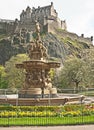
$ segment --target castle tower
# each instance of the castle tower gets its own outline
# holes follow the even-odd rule
[[[21,14],[20,15],[20,22],[24,22],[23,23],[29,20],[31,20],[31,15],[32,11],[30,7],[28,5],[25,11],[23,10]]]
[[[54,30],[60,28],[66,30],[66,22],[62,21],[58,18],[58,14],[56,10],[54,9],[54,5],[52,1],[51,4],[47,6],[41,7],[39,6],[36,8],[33,7],[32,10],[29,6],[25,9],[27,10],[23,10],[20,16],[20,26],[18,27],[22,28],[26,27],[28,31],[29,30],[33,31],[35,30],[35,26],[34,24],[36,23],[34,23],[36,19],[40,24],[41,29],[40,27],[41,32],[46,32],[44,31],[49,32],[54,32]]]

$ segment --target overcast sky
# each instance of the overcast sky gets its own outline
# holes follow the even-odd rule
[[[18,18],[19,20],[19,16],[22,10],[25,9],[26,9],[27,6],[33,7],[50,5],[51,2],[55,3],[54,4],[54,6],[57,11],[59,16],[62,20],[66,20],[67,24],[67,30],[71,32],[77,33],[79,35],[83,33],[87,37],[94,36],[94,0],[0,0],[0,18],[3,19],[13,19]]]

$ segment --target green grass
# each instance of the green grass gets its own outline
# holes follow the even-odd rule
[[[94,96],[94,91],[93,90],[91,91],[86,91],[79,93],[84,95],[87,96]]]
[[[94,122],[94,116],[83,116],[78,117],[40,117],[42,118],[37,117],[33,117],[29,118],[31,117],[15,118],[0,118],[0,126],[30,126],[28,125],[36,126],[42,126],[57,125],[70,125],[85,124],[93,124]]]
[[[1,41],[4,37],[5,39],[7,35],[5,34],[0,34],[0,39]]]

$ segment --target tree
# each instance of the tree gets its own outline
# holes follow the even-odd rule
[[[85,49],[82,53],[82,58],[85,64],[84,65],[86,69],[86,74],[84,80],[85,86],[88,87],[94,87],[94,47],[93,47],[89,49]]]
[[[7,73],[6,75],[5,68],[4,67],[0,65],[0,89],[4,89],[7,88],[8,84],[7,80],[6,79]]]
[[[89,49],[84,49],[81,53],[81,59],[73,57],[72,57],[65,61],[64,66],[62,69],[61,74],[59,78],[60,79],[61,87],[65,88],[72,87],[76,87],[76,89],[79,89],[79,86],[83,86],[83,88],[85,88],[94,87],[94,47],[93,47]]]
[[[83,78],[85,74],[85,69],[83,65],[84,64],[82,60],[74,57],[70,59],[69,59],[64,63],[64,67],[62,69],[60,76],[61,85],[64,87],[76,87],[77,91],[79,88],[79,83],[80,85],[83,81]]]
[[[17,69],[15,65],[19,63],[23,63],[22,62],[29,59],[27,55],[25,54],[19,54],[15,56],[13,56],[7,63],[6,61],[5,68],[7,73],[8,87],[13,90],[20,88],[23,86],[25,75],[25,70],[21,69]]]

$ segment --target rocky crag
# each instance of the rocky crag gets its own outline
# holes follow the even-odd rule
[[[51,56],[53,60],[59,59],[63,63],[66,59],[68,57],[75,56],[79,58],[81,58],[81,52],[86,49],[91,49],[89,48],[93,47],[92,41],[92,37],[90,38],[84,38],[82,34],[80,37],[76,34],[68,32],[63,30],[59,30],[57,29],[54,34],[50,33],[44,33],[46,34],[42,33],[41,35],[44,45],[47,48],[48,52],[50,58]],[[11,38],[11,36],[6,36],[3,38],[1,38],[0,43],[0,64],[2,65],[6,64],[4,63],[9,60],[12,56],[23,53],[28,53],[27,50],[27,48],[29,44],[27,43],[19,43],[17,39],[16,42],[12,43]]]
[[[0,19],[0,64],[3,65],[4,65],[6,61],[8,61],[11,57],[20,53],[27,53],[27,48],[29,44],[32,40],[32,33],[34,38],[35,34],[34,35],[35,28],[35,23],[38,22],[40,26],[40,31],[44,46],[47,48],[49,56],[50,58],[51,56],[54,61],[57,58],[62,61],[62,64],[64,62],[67,57],[75,56],[79,58],[81,58],[81,52],[85,49],[89,49],[94,46],[93,45],[92,40],[93,42],[93,38],[92,36],[89,38],[85,38],[83,33],[81,36],[76,35],[78,34],[68,32],[67,29],[67,25],[65,20],[62,21],[58,16],[58,14],[54,7],[53,3],[51,1],[51,4],[47,6],[43,7],[34,8],[27,7],[25,11],[24,9],[20,15],[20,20],[16,19],[14,21],[12,20]]]

